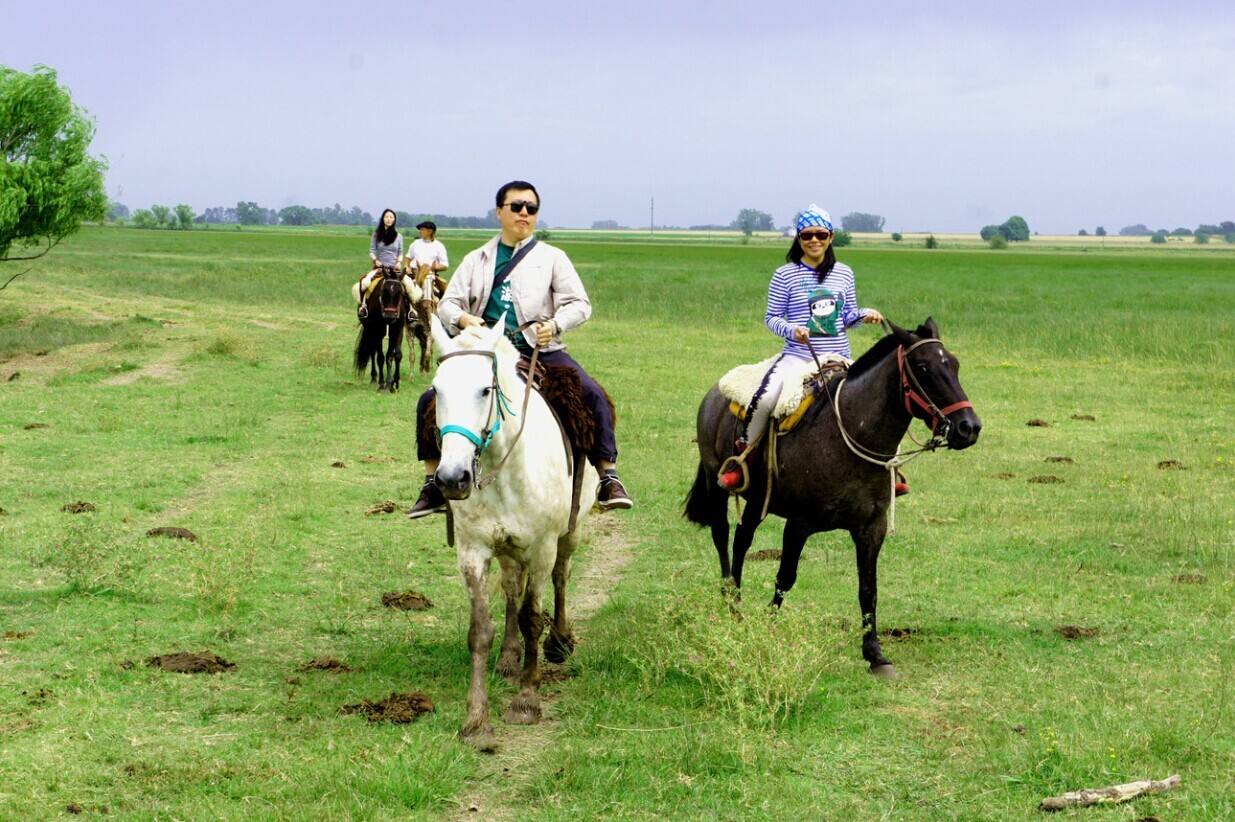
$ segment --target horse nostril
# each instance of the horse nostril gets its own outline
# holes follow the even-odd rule
[[[973,427],[968,419],[961,419],[957,424],[957,431],[962,437],[969,438],[973,431]]]

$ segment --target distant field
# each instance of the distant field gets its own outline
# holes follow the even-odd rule
[[[54,251],[0,295],[0,819],[60,817],[70,804],[114,818],[393,818],[1040,819],[1039,800],[1069,790],[1181,773],[1182,788],[1121,807],[1076,812],[1088,820],[1235,819],[1235,519],[1235,441],[1229,417],[1235,386],[1235,246],[1092,238],[1039,238],[998,253],[971,236],[936,235],[944,248],[862,235],[839,256],[857,271],[859,298],[907,327],[934,315],[985,427],[977,447],[918,460],[879,565],[884,648],[904,676],[891,684],[870,678],[859,654],[853,546],[840,533],[813,537],[783,612],[765,616],[775,563],[748,564],[741,623],[721,606],[710,539],[681,520],[680,503],[694,475],[693,415],[703,393],[730,365],[771,355],[778,347],[760,323],[769,274],[783,259],[784,238],[640,236],[550,229],[584,276],[596,313],[567,343],[617,400],[622,469],[639,507],[598,519],[582,550],[575,583],[597,603],[541,727],[501,729],[506,752],[488,758],[457,741],[467,677],[466,599],[440,524],[365,512],[386,499],[408,507],[423,477],[411,454],[413,404],[428,377],[406,374],[401,395],[379,395],[347,368],[355,331],[348,290],[367,258],[367,229],[156,231],[92,227]],[[430,695],[438,710],[409,725],[369,724],[339,707],[414,689]],[[147,657],[207,648],[237,665],[231,672],[190,676],[151,669]],[[380,594],[413,588],[435,603],[423,613],[382,608]],[[488,234],[443,230],[453,264]],[[144,535],[157,525],[190,528],[200,543]],[[765,523],[753,550],[779,548],[780,522]],[[323,654],[342,660],[352,671],[297,670]],[[491,682],[497,725],[512,687]],[[859,352],[879,334],[865,327],[852,335]]]

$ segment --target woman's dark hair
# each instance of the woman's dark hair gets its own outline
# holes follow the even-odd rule
[[[830,273],[836,262],[833,245],[829,243],[822,261],[816,269],[817,283],[821,283]],[[786,255],[786,262],[802,263],[804,252],[796,235]]]
[[[531,190],[536,196],[537,200],[537,204],[541,204],[539,194],[534,185],[528,182],[520,180],[515,180],[505,184],[498,189],[496,196],[496,206],[500,209],[504,204],[505,197],[508,192],[512,190]]]
[[[394,243],[397,235],[397,213],[391,209],[383,209],[373,236],[381,243],[386,245],[390,245]],[[388,229],[384,223],[384,218],[386,213],[390,213],[396,218]]]

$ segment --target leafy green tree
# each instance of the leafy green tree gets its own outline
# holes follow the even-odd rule
[[[989,239],[988,243],[989,247],[995,250],[1005,250],[1008,246],[1008,240],[1004,237],[1002,233],[996,233]]]
[[[903,238],[902,234],[898,232],[892,232],[891,237],[892,241],[896,242],[900,242]]]
[[[1173,230],[1171,233],[1172,236],[1179,236],[1181,237],[1192,236],[1193,232],[1187,228],[1181,227]]]
[[[843,247],[851,245],[852,241],[852,236],[849,231],[842,229],[834,232],[832,243],[833,247]]]
[[[1157,230],[1151,236],[1151,243],[1158,244],[1165,244],[1167,241],[1168,232],[1164,229]]]
[[[927,236],[925,240],[925,247],[928,249],[934,249],[938,248],[939,244],[937,240],[933,234]]]
[[[147,209],[138,209],[132,216],[132,220],[134,225],[139,228],[154,228],[160,224],[151,210]]]
[[[1021,217],[1015,215],[1011,217],[1000,226],[1000,232],[1008,241],[1013,242],[1028,241],[1030,238],[1030,231],[1026,221]]]
[[[749,236],[755,231],[767,231],[774,230],[774,223],[771,214],[754,209],[747,208],[741,210],[729,227],[742,231],[744,235]]]
[[[1078,232],[1078,236],[1088,236],[1088,234],[1087,230],[1082,228]]]
[[[301,205],[292,205],[284,208],[279,211],[279,219],[282,224],[300,226],[311,225],[315,223],[315,216],[312,210],[305,206]],[[414,225],[414,223],[404,223],[400,220],[401,224],[406,225]]]
[[[154,204],[150,209],[154,216],[156,221],[156,225],[160,227],[174,224],[175,219],[170,208],[164,205]]]
[[[242,225],[259,225],[265,223],[265,210],[252,201],[239,201],[236,206],[237,218],[238,222]]]
[[[1119,236],[1151,236],[1153,232],[1144,224],[1136,224],[1123,227],[1119,232]]]
[[[1224,241],[1229,244],[1235,244],[1235,232],[1231,232],[1224,235]]]
[[[106,219],[109,221],[122,221],[128,218],[130,214],[128,207],[121,203],[113,201],[109,204]]]
[[[1224,233],[1220,226],[1211,224],[1201,224],[1196,228],[1195,233],[1199,234],[1204,233],[1210,235],[1215,235]]]
[[[1194,234],[1194,242],[1197,244],[1207,244],[1210,239],[1210,234],[1203,232],[1199,231]]]
[[[883,231],[885,219],[880,215],[857,212],[853,212],[842,217],[841,223],[843,229],[852,233],[878,233]]]
[[[986,225],[980,231],[980,238],[988,242],[995,236],[1001,234],[1001,226],[995,225]]]
[[[1096,236],[1104,237],[1107,236],[1107,230],[1102,226],[1097,226],[1095,233]]]
[[[178,227],[182,230],[191,230],[195,216],[192,208],[186,204],[178,204],[175,208],[175,217],[179,224]]]
[[[87,154],[95,129],[86,112],[72,102],[68,90],[58,85],[56,71],[40,65],[28,74],[0,65],[0,262],[35,259],[47,253],[65,237],[75,232],[83,221],[104,219],[109,201],[104,190],[105,161]],[[26,248],[46,245],[40,250],[12,255],[14,246]]]

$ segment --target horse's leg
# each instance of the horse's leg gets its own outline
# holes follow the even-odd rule
[[[487,687],[487,666],[494,633],[488,605],[486,579],[490,555],[477,551],[460,552],[460,567],[470,600],[470,625],[468,635],[468,642],[471,659],[471,678],[467,699],[467,713],[459,734],[466,738],[474,738],[481,747],[492,746],[492,730],[489,720],[489,711]]]
[[[574,650],[575,642],[567,614],[566,591],[571,569],[571,559],[579,541],[579,529],[577,525],[575,531],[559,539],[557,557],[552,574],[554,589],[554,610],[553,619],[549,627],[549,634],[543,646],[546,662],[563,663]]]
[[[741,520],[735,530],[733,544],[732,578],[735,589],[740,589],[745,556],[752,542],[756,531],[761,522],[761,505],[754,502],[748,502],[743,511]]]
[[[387,332],[385,326],[383,326],[384,332],[378,342],[376,353],[377,365],[379,380],[379,391],[384,390],[388,387],[388,379],[385,353],[383,344],[386,343]]]
[[[774,595],[771,605],[779,607],[783,604],[784,595],[793,587],[796,582],[800,558],[806,541],[812,532],[799,520],[788,519],[785,524],[782,539],[782,551],[776,579]]]
[[[541,718],[540,698],[538,692],[541,679],[538,654],[540,637],[543,631],[545,622],[541,602],[544,583],[548,575],[534,566],[529,568],[519,614],[519,626],[524,639],[524,657],[519,692],[511,702],[504,716],[506,722],[514,724],[538,724]]]
[[[886,532],[887,524],[885,516],[880,516],[865,525],[851,530],[851,536],[855,545],[859,586],[858,595],[864,632],[862,648],[864,657],[870,665],[870,669],[873,674],[889,678],[897,676],[896,669],[883,654],[878,637],[876,616],[877,596],[877,560]]]
[[[398,392],[401,373],[402,348],[404,329],[404,325],[401,320],[394,330],[394,335],[392,341],[392,345],[394,357],[394,365],[393,376],[391,379],[391,392]]]
[[[501,582],[505,603],[505,622],[504,633],[496,672],[508,679],[513,679],[519,674],[521,667],[521,649],[518,620],[519,603],[522,590],[521,570],[513,560],[505,557],[499,557],[502,571]]]

